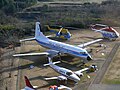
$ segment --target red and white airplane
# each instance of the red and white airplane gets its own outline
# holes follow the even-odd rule
[[[91,29],[97,32],[100,32],[104,38],[106,38],[110,40],[117,40],[115,39],[119,38],[120,35],[119,34],[114,28],[106,25],[98,24],[94,24],[96,25],[91,25]]]
[[[26,77],[28,76],[24,76],[25,81],[26,85],[27,86],[23,89],[20,90],[37,90],[35,89],[39,86],[32,86],[28,78]]]
[[[28,76],[24,76],[25,81],[26,85],[27,86],[23,89],[20,90],[38,90],[36,88],[39,86],[32,86],[28,78],[26,77]],[[59,87],[55,85],[54,86],[50,86],[49,89],[50,90],[60,90],[64,89],[68,90],[72,90],[72,89],[66,86],[62,85],[59,86]]]

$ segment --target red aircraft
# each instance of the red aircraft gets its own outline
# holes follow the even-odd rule
[[[97,32],[100,32],[104,38],[106,38],[112,40],[117,40],[115,39],[119,38],[120,35],[119,34],[114,28],[106,25],[98,24],[94,24],[96,25],[91,25],[91,29]]]

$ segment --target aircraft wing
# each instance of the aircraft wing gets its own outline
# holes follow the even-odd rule
[[[81,44],[77,46],[82,48],[95,43],[98,42],[102,41],[104,39],[97,39],[93,41],[92,41],[82,44]]]
[[[35,40],[35,36],[34,38],[29,38],[20,40],[20,42],[28,41]],[[45,36],[49,38],[50,37],[52,37],[52,35],[47,35],[49,36]]]
[[[52,80],[56,79],[61,80],[67,80],[67,77],[63,76],[59,76],[57,77],[45,78],[45,80]]]
[[[66,86],[62,85],[59,86],[61,87],[58,87],[59,90],[64,89],[68,90],[72,90],[72,89]]]
[[[38,56],[42,55],[40,56],[45,55],[49,55],[49,53],[47,52],[43,52],[39,53],[31,53],[21,54],[17,54],[13,55],[14,57],[25,56],[35,56],[40,55]]]
[[[51,80],[58,79],[58,77],[53,77],[49,78],[45,78],[45,80]]]
[[[84,71],[88,70],[90,68],[86,68],[82,69],[74,72],[77,73],[82,73]]]

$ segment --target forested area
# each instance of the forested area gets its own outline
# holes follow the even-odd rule
[[[37,4],[37,0],[0,0],[0,9],[4,11],[4,12],[8,14],[12,14],[23,9],[27,7],[35,4],[36,2]]]
[[[59,3],[55,4],[42,3],[42,2],[46,1],[55,1],[53,0],[0,0],[0,47],[5,47],[9,45],[17,45],[20,39],[26,36],[31,36],[29,35],[34,34],[33,32],[35,21],[41,21],[42,26],[44,26],[46,24],[54,25],[55,24],[59,25],[75,27],[82,28],[89,28],[87,27],[91,24],[97,23],[101,23],[110,25],[119,26],[120,18],[120,1],[118,0],[112,0],[102,1],[102,3],[91,3],[89,2],[81,4],[74,4],[69,3],[61,5],[63,4]],[[45,30],[43,29],[42,29],[43,31]]]
[[[25,8],[33,5],[37,3],[37,0],[0,0],[0,47],[5,47],[9,45],[14,45],[18,44],[19,40],[18,42],[19,38],[23,37],[26,33],[30,32],[31,28],[32,28],[30,24],[28,25],[24,23],[23,25],[22,20],[16,18],[15,13],[16,13],[23,10]]]

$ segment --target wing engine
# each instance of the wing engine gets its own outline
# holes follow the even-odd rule
[[[79,72],[75,72],[76,75],[80,77],[84,76],[83,73]]]

